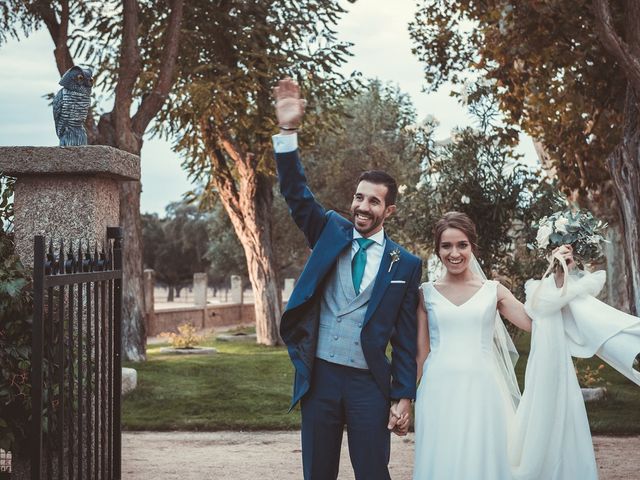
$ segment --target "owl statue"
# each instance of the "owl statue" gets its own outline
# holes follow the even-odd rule
[[[90,98],[93,82],[91,69],[84,69],[78,66],[74,66],[65,73],[59,83],[62,87],[53,98],[53,111],[56,133],[60,141],[60,146],[71,146],[86,145],[88,141],[84,124],[90,105]]]

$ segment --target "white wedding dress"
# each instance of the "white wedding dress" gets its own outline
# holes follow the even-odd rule
[[[571,357],[589,358],[596,354],[607,363],[640,386],[640,374],[632,368],[634,359],[640,351],[640,319],[615,309],[596,299],[605,281],[605,271],[593,272],[578,272],[568,277],[566,293],[556,287],[553,277],[547,277],[543,281],[531,280],[526,285],[527,299],[525,309],[533,321],[531,348],[525,376],[525,387],[509,437],[509,453],[515,480],[568,480],[572,479],[595,480],[598,476],[589,425],[582,395],[576,377]]]
[[[497,300],[497,282],[487,280],[478,291],[462,305],[454,305],[430,283],[422,284],[422,290],[427,312],[431,349],[424,366],[422,379],[418,388],[415,409],[415,439],[416,443],[414,480],[510,480],[512,476],[507,451],[509,425],[513,422],[514,408],[500,375],[493,351],[493,345]]]
[[[634,358],[640,351],[640,319],[617,310],[594,298],[605,282],[604,272],[570,275],[564,295],[550,276],[542,281],[529,281],[526,286],[527,300],[525,307],[533,322],[531,348],[526,371],[524,392],[516,408],[492,350],[497,302],[496,282],[486,281],[473,297],[460,306],[454,305],[429,282],[422,285],[429,326],[431,351],[425,362],[421,384],[418,389],[415,412],[415,434],[416,442],[414,480],[596,480],[598,475],[586,411],[571,356],[589,358],[595,354],[639,386],[640,374],[632,368]]]

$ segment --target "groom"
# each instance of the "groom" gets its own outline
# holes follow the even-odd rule
[[[280,134],[273,137],[280,189],[288,204],[294,221],[303,232],[312,251],[282,316],[280,331],[295,369],[292,408],[300,401],[302,420],[302,454],[305,480],[332,480],[337,479],[343,429],[346,424],[351,462],[357,480],[389,480],[390,430],[405,435],[416,383],[416,311],[422,262],[387,237],[383,228],[384,221],[396,210],[397,185],[393,178],[381,171],[367,171],[359,176],[351,207],[351,222],[317,203],[308,187],[297,149],[297,130],[303,117],[305,102],[300,97],[298,85],[288,78],[280,81],[274,92],[276,111]],[[384,354],[390,341],[392,348],[392,361]]]

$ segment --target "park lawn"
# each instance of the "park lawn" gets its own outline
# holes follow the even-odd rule
[[[161,344],[148,349],[148,359],[145,363],[126,364],[138,371],[138,385],[135,391],[125,397],[122,409],[124,430],[285,430],[298,429],[300,424],[299,409],[287,414],[292,386],[293,370],[285,348],[211,341],[204,344],[218,349],[219,354],[208,356],[181,356],[163,355],[159,353]],[[605,401],[587,404],[587,409],[593,434],[640,435],[640,388],[607,366],[601,372],[609,394]],[[529,335],[521,335],[516,344],[521,354],[516,370],[521,387],[524,383],[524,374],[529,348]],[[584,362],[594,368],[602,363],[597,357]]]
[[[300,419],[298,408],[288,415],[293,378],[293,369],[285,348],[223,342],[209,341],[202,345],[215,347],[219,353],[213,355],[193,356],[159,354],[160,347],[165,345],[155,345],[147,350],[147,361],[143,363],[129,363],[125,366],[137,369],[138,383],[136,390],[125,397],[122,406],[122,420],[124,430],[287,430],[299,428]]]

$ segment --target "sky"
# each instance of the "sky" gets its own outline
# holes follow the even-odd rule
[[[342,69],[346,73],[360,71],[364,78],[377,78],[394,83],[411,96],[420,121],[429,114],[434,116],[441,122],[436,132],[436,138],[446,138],[454,127],[471,124],[465,109],[449,96],[451,86],[444,86],[438,92],[427,94],[422,91],[425,84],[421,63],[411,53],[412,44],[408,31],[408,24],[413,18],[416,9],[415,0],[361,0],[353,4],[347,4],[348,12],[336,26],[340,40],[353,43],[352,55]],[[51,109],[43,96],[57,91],[59,78],[53,55],[53,43],[45,29],[26,39],[9,42],[0,47],[0,68],[3,74],[0,78],[0,146],[30,145],[35,146],[49,146],[59,144],[54,129]],[[171,145],[162,140],[146,138],[141,155],[142,184],[141,211],[163,215],[166,204],[181,199],[184,192],[192,188],[180,166],[181,160],[171,149]],[[530,139],[523,137],[520,152],[525,155],[525,161],[535,162],[535,153]]]

